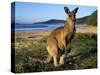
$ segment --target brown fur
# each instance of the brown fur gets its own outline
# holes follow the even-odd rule
[[[71,41],[73,37],[73,36],[75,33],[75,24],[76,20],[75,15],[78,9],[77,7],[76,9],[72,11],[68,11],[70,10],[66,7],[64,7],[65,11],[68,15],[67,21],[66,22],[64,26],[65,27],[60,27],[56,29],[53,31],[52,32],[49,36],[47,40],[47,46],[46,47],[49,54],[49,58],[45,61],[45,63],[50,62],[53,57],[54,65],[54,66],[58,66],[58,60],[57,60],[59,56],[60,53],[60,59],[59,63],[60,65],[64,64],[64,59],[66,55],[65,53],[67,52],[68,53],[71,47]]]

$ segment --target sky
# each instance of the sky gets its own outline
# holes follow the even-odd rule
[[[45,3],[38,3],[24,2],[15,2],[15,11],[16,12],[12,11],[12,14],[15,13],[15,22],[18,23],[32,23],[46,21],[52,19],[56,19],[65,20],[66,18],[67,17],[65,12],[64,11],[64,6],[66,6],[71,10],[76,9],[74,8],[79,7],[79,9],[76,15],[77,18],[83,17],[89,15],[94,12],[97,8],[93,6],[84,6],[74,5],[60,4],[51,4],[47,3],[49,4]]]

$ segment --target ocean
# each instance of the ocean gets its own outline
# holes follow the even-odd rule
[[[15,24],[15,32],[26,32],[39,31],[49,30],[53,30],[64,25],[65,24],[61,23],[59,24]],[[78,28],[82,25],[76,24],[75,27]]]

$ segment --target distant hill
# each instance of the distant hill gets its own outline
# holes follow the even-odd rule
[[[41,22],[37,22],[33,24],[54,24],[61,23],[65,23],[65,21],[64,20],[60,20],[52,19],[47,21]]]
[[[80,18],[77,19],[77,23],[80,24],[85,24],[90,25],[97,26],[97,11],[98,10],[94,11],[91,15]]]
[[[77,24],[85,24],[90,25],[97,26],[97,10],[95,11],[90,15],[80,18],[77,19]],[[65,21],[63,20],[52,19],[47,21],[41,22],[37,22],[33,24],[54,24],[61,23],[65,23]]]
[[[95,11],[90,15],[80,18],[77,19],[77,23],[75,24],[84,24],[97,26],[97,10]],[[51,20],[41,22],[37,22],[33,23],[33,25],[36,24],[54,24],[65,23],[65,20],[61,20],[53,19],[49,19]],[[14,21],[11,22],[13,26],[15,24],[20,25],[20,23],[14,23]],[[25,25],[24,22],[23,24]],[[26,25],[28,25],[27,23]]]

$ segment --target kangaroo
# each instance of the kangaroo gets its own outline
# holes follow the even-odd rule
[[[64,7],[65,12],[68,16],[67,15],[67,19],[64,26],[62,27],[60,27],[52,31],[47,40],[47,45],[46,46],[48,53],[48,59],[44,62],[46,63],[50,62],[53,58],[54,65],[55,67],[61,65],[65,64],[64,63],[64,58],[66,57],[66,53],[69,53],[71,49],[71,41],[74,35],[76,30],[75,29],[76,18],[76,14],[78,10],[78,7],[76,8],[72,11],[71,11],[66,7]],[[58,64],[58,62],[59,55],[60,53],[60,59]]]
[[[66,7],[64,7],[65,12],[68,16],[64,26],[62,27],[57,28],[51,32],[52,33],[48,36],[46,48],[48,52],[48,57],[46,59],[42,60],[38,58],[33,58],[29,57],[30,60],[31,58],[34,62],[47,63],[49,63],[53,58],[54,66],[56,67],[64,64],[64,60],[67,54],[70,52],[71,48],[71,40],[72,40],[76,30],[75,28],[76,18],[76,14],[78,10],[78,7],[76,8],[72,11],[71,11]],[[60,57],[59,64],[58,62],[58,58]]]

